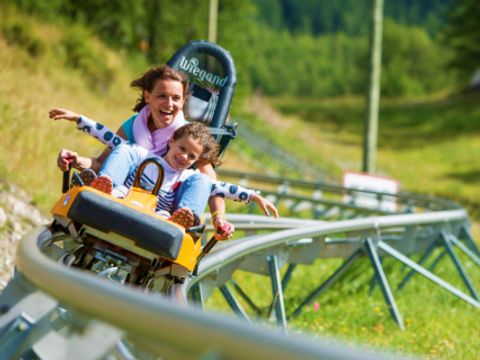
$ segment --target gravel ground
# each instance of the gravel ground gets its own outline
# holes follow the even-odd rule
[[[31,204],[31,199],[25,191],[13,185],[0,182],[0,289],[6,285],[13,273],[15,261],[15,253],[17,245],[22,236],[35,227],[42,224],[48,223],[49,219],[41,214],[41,213],[35,206]]]

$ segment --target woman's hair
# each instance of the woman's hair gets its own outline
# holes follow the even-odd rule
[[[183,87],[183,95],[185,99],[188,97],[189,86],[188,82],[188,78],[183,73],[172,68],[167,65],[162,66],[154,67],[147,70],[143,75],[136,79],[131,82],[130,86],[136,88],[140,90],[140,94],[133,111],[138,112],[146,105],[145,99],[143,94],[145,90],[149,92],[153,91],[154,86],[158,80],[172,80],[181,82]]]
[[[197,164],[203,164],[210,163],[214,166],[218,166],[222,163],[219,157],[219,145],[215,140],[210,133],[208,129],[204,124],[197,122],[191,122],[177,129],[172,136],[172,140],[177,140],[184,136],[189,135],[195,140],[199,141],[200,145],[202,145],[203,149],[202,153],[196,163]]]

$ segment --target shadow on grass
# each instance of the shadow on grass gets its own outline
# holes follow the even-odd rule
[[[446,175],[449,178],[461,181],[464,183],[469,184],[480,184],[480,170],[472,170],[474,171],[460,172],[450,173]]]
[[[480,108],[478,104],[480,92],[454,95],[438,100],[411,101],[385,99],[381,105],[379,117],[379,146],[389,149],[406,149],[434,143],[441,143],[452,140],[457,137],[476,134],[480,133]],[[365,103],[360,97],[357,101],[344,103],[340,101],[332,101],[326,100],[296,103],[285,102],[276,104],[279,110],[286,114],[294,114],[304,119],[310,123],[319,123],[327,126],[334,132],[345,132],[363,137],[365,122]]]

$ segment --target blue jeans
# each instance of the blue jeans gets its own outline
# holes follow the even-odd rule
[[[136,171],[137,167],[146,159],[152,157],[147,150],[139,146],[123,143],[113,148],[99,171],[100,176],[105,175],[112,178],[113,186],[117,188],[123,186],[127,177]],[[203,174],[197,172],[182,182],[180,186],[175,192],[175,196],[170,213],[180,208],[185,207],[190,208],[199,218],[204,211],[210,196],[213,180],[209,177]]]
[[[129,175],[136,170],[143,160],[147,158],[148,154],[147,150],[138,146],[123,143],[113,148],[109,156],[105,159],[99,172],[99,176],[107,176],[111,178],[114,187],[122,186]]]
[[[185,207],[189,208],[199,217],[202,215],[209,200],[213,180],[209,177],[201,173],[197,172],[185,180],[176,191],[172,210],[174,211],[180,208]]]

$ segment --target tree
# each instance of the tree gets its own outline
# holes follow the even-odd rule
[[[456,70],[462,80],[467,80],[480,65],[480,33],[478,23],[480,16],[480,3],[476,0],[456,0],[447,18],[448,22],[444,29],[443,36],[444,43],[453,50],[453,55],[449,63],[450,67]]]

